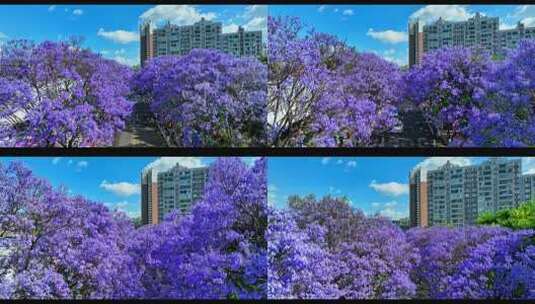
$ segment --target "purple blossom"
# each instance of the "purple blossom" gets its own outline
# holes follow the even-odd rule
[[[4,146],[29,146],[46,147],[53,146],[66,147],[110,145],[116,131],[124,128],[124,121],[131,111],[132,103],[126,98],[130,91],[128,84],[131,73],[129,68],[80,48],[76,43],[54,42],[47,41],[36,45],[26,41],[11,41],[6,44],[0,53],[0,113],[1,125],[0,144]]]
[[[265,141],[266,101],[267,88],[266,84],[267,68],[255,58],[238,58],[218,51],[205,49],[195,49],[185,56],[165,56],[152,59],[136,76],[133,81],[135,90],[150,102],[152,110],[163,127],[171,131],[178,146],[254,146],[263,145]]]
[[[303,26],[298,18],[288,17],[269,17],[268,24],[269,49],[268,54],[269,69],[268,90],[268,134],[271,146],[353,146],[370,145],[377,141],[377,137],[393,129],[398,122],[396,106],[399,101],[397,93],[401,78],[399,69],[393,64],[386,61],[375,55],[358,53],[344,43],[329,35],[316,33],[312,30],[306,35],[302,36]]]

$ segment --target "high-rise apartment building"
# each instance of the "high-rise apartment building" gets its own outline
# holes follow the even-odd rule
[[[422,178],[422,170],[419,168],[415,168],[409,175],[409,192],[410,198],[409,223],[410,227],[428,227],[428,208],[427,187],[427,183]]]
[[[531,174],[527,175],[522,176],[521,194],[522,192],[522,201],[526,202],[528,201],[535,200],[535,174]]]
[[[503,55],[507,49],[514,48],[521,39],[535,39],[535,27],[525,27],[523,23],[518,23],[517,28],[500,30],[499,27],[499,17],[484,16],[477,12],[474,16],[465,21],[456,22],[448,21],[441,18],[430,24],[423,25],[421,33],[419,29],[420,25],[418,20],[412,20],[409,24],[409,66],[419,63],[422,54],[434,50],[446,47],[460,46],[472,48],[475,47],[481,48],[494,55]],[[412,37],[418,37],[422,33],[422,44]],[[415,56],[420,53],[420,57]]]
[[[516,207],[523,202],[535,199],[535,178],[531,175],[522,176],[521,159],[492,158],[480,164],[472,166],[458,166],[448,162],[442,167],[427,172],[427,193],[429,225],[444,225],[461,226],[474,224],[479,214],[486,212],[494,213],[503,209]],[[412,216],[412,205],[417,203],[417,199],[413,198],[412,190],[413,180],[411,180],[411,188],[410,203]]]
[[[141,64],[142,64],[147,60],[150,58],[154,57],[153,39],[150,22],[149,22],[142,24],[140,28],[140,56]]]
[[[158,185],[156,179],[156,173],[152,169],[148,169],[143,171],[141,175],[141,220],[143,225],[152,224],[157,224],[159,219],[158,214]]]
[[[145,23],[141,25],[140,33],[141,49],[141,64],[143,65],[147,59],[158,56],[171,55],[184,55],[196,48],[211,49],[215,49],[232,54],[236,56],[259,56],[263,53],[262,35],[262,31],[245,31],[241,26],[236,33],[222,33],[222,23],[210,21],[203,18],[191,25],[178,26],[168,23],[163,27],[152,30],[150,23]]]
[[[162,221],[166,214],[177,208],[181,213],[188,214],[193,203],[197,200],[202,197],[204,191],[204,187],[208,177],[209,167],[191,168],[187,168],[177,164],[176,166],[167,171],[158,173],[158,187],[158,220]]]
[[[417,20],[409,23],[409,66],[415,65],[420,63],[423,55],[423,34],[420,30],[420,22]]]

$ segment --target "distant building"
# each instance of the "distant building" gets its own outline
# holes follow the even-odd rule
[[[430,51],[446,47],[460,46],[472,48],[477,47],[481,48],[494,55],[503,55],[507,49],[515,48],[518,42],[523,39],[535,39],[535,27],[525,27],[523,23],[518,23],[517,28],[500,30],[499,27],[499,17],[495,17],[485,16],[477,13],[472,17],[465,21],[455,22],[445,20],[441,18],[430,24],[423,25],[421,32],[419,20],[412,20],[409,24],[409,66],[419,63],[423,54]],[[421,44],[419,39],[422,39]]]
[[[522,194],[522,201],[525,202],[535,200],[535,174],[530,174],[528,175],[524,175],[522,178],[521,192]]]
[[[204,187],[208,177],[209,167],[191,168],[187,168],[177,164],[167,171],[159,173],[152,169],[144,170],[141,175],[141,221],[142,225],[153,224],[157,224],[161,222],[168,213],[177,208],[181,213],[186,214],[190,212],[191,206],[204,194]]]
[[[153,57],[168,55],[186,55],[193,49],[199,48],[208,49],[215,49],[238,56],[259,56],[263,53],[262,31],[245,31],[241,26],[236,33],[222,33],[222,23],[210,21],[203,18],[191,25],[177,26],[168,22],[164,27],[153,29],[150,23],[146,23],[142,24],[140,29],[141,53],[141,64],[143,65],[146,60]]]
[[[191,207],[198,199],[202,197],[204,191],[204,187],[208,177],[209,167],[191,168],[187,168],[177,164],[176,166],[165,172],[158,173],[158,222],[162,221],[167,214],[174,209],[178,209],[181,213],[186,214],[190,212]]]
[[[516,207],[526,201],[535,199],[535,178],[531,175],[522,176],[521,159],[492,158],[480,164],[472,166],[460,166],[454,165],[449,162],[435,170],[427,171],[427,186],[428,216],[429,226],[438,225],[448,225],[458,227],[475,224],[478,216],[485,211],[494,213],[500,210]],[[411,213],[411,224],[414,225],[412,206],[418,203],[413,194],[413,183],[411,179],[411,193],[410,197]]]
[[[406,230],[412,227],[410,224],[410,219],[407,217],[403,217],[405,218],[395,219],[397,220],[392,220],[392,223],[396,225],[403,230]]]
[[[150,58],[154,57],[153,38],[151,27],[150,23],[146,23],[141,26],[140,31],[140,58],[142,66],[144,62]]]
[[[158,211],[158,185],[156,179],[155,173],[151,168],[142,172],[141,177],[141,221],[143,225],[152,224],[157,224],[159,220]]]
[[[410,172],[409,179],[409,209],[409,223],[410,227],[428,227],[428,207],[427,188],[427,184],[421,176],[422,172],[420,168],[416,168],[416,169]]]
[[[415,65],[420,63],[423,55],[423,33],[419,31],[420,23],[417,19],[416,21],[409,23],[409,66]]]

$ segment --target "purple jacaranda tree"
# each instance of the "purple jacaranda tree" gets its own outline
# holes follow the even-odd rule
[[[353,210],[345,199],[326,197],[318,201],[311,197],[300,198],[292,197],[289,202],[289,215],[276,217],[274,222],[286,220],[276,233],[285,236],[284,241],[300,247],[293,249],[287,249],[275,240],[276,247],[269,251],[269,259],[279,263],[269,264],[269,272],[277,274],[269,280],[277,287],[269,292],[275,293],[282,291],[283,295],[273,295],[277,297],[320,297],[324,295],[329,298],[364,299],[397,298],[408,298],[414,295],[417,286],[410,280],[410,273],[418,258],[417,251],[410,246],[401,230],[383,218],[376,217],[368,218],[359,211]],[[320,284],[326,288],[315,293],[305,288]],[[292,259],[280,255],[285,248]],[[304,281],[299,281],[296,274],[304,273]],[[286,286],[288,282],[297,287],[290,289]],[[324,259],[320,258],[321,250],[325,251]],[[321,278],[321,281],[309,282],[314,278]],[[304,270],[305,265],[311,269]]]
[[[138,265],[143,268],[142,284],[145,298],[215,299],[228,298],[266,298],[267,280],[267,243],[264,235],[267,227],[267,193],[265,159],[258,159],[253,167],[249,167],[239,158],[226,158],[218,158],[209,170],[209,177],[203,197],[193,206],[190,214],[182,214],[178,211],[169,214],[164,222],[159,225],[144,227],[131,249]]]
[[[308,34],[303,34],[304,28],[298,17],[270,17],[268,21],[268,63],[269,67],[268,88],[268,135],[271,146],[354,146],[374,144],[381,135],[392,130],[398,123],[396,106],[399,102],[398,89],[401,80],[400,71],[395,65],[386,61],[375,55],[359,53],[335,37],[310,30]]]
[[[330,253],[324,238],[324,229],[316,224],[309,225],[302,229],[298,227],[293,214],[275,209],[270,211],[268,228],[265,236],[268,241],[268,298],[273,299],[335,299],[340,297],[340,292],[334,280],[338,272],[339,264]]]
[[[535,299],[535,231],[531,230],[511,231],[504,235],[495,235],[487,241],[480,244],[469,252],[469,256],[457,266],[457,271],[453,276],[449,277],[445,297],[449,298],[492,299]]]
[[[0,120],[1,124],[0,144],[4,146],[67,147],[111,145],[115,132],[123,128],[125,119],[131,112],[132,103],[126,98],[130,91],[129,86],[130,68],[104,58],[80,47],[80,41],[64,42],[54,42],[46,41],[38,44],[19,40],[6,43],[0,53]]]
[[[421,64],[414,66],[404,75],[405,89],[404,99],[415,107],[421,110],[429,124],[437,131],[436,137],[445,145],[462,145],[470,142],[470,138],[465,129],[469,126],[472,113],[486,107],[485,99],[488,76],[492,72],[494,65],[487,54],[483,51],[459,47],[452,47],[432,51],[424,55]]]
[[[480,109],[475,109],[472,113],[466,130],[472,143],[478,146],[535,146],[535,63],[533,59],[535,55],[535,40],[521,40],[515,49],[508,51],[505,59],[497,64],[497,68],[487,76],[488,80],[486,84],[485,106]]]
[[[0,164],[0,299],[106,299],[140,297],[139,273],[132,258],[128,253],[128,241],[133,235],[134,231],[133,227],[123,214],[112,213],[102,204],[98,204],[79,197],[68,196],[63,190],[52,188],[47,182],[36,177],[20,163],[14,162],[7,165]]]
[[[483,227],[451,228],[438,226],[427,228],[416,228],[412,229],[407,232],[407,237],[411,245],[418,249],[420,257],[419,263],[415,266],[411,276],[413,280],[418,286],[416,297],[425,299],[447,298],[448,290],[451,277],[457,273],[459,264],[464,261],[475,247],[485,242],[494,236],[505,235],[507,230],[497,227]]]
[[[461,228],[440,227],[418,228],[402,231],[385,218],[376,216],[365,216],[361,211],[353,209],[346,199],[327,197],[317,201],[312,195],[304,198],[289,197],[287,209],[271,210],[267,235],[269,264],[268,271],[269,282],[268,295],[274,298],[311,298],[380,299],[387,298],[444,299],[461,298],[496,299],[533,299],[535,268],[535,232],[531,230],[521,230],[513,231],[507,228],[495,226],[469,226]]]
[[[150,102],[150,108],[163,128],[169,132],[175,144],[181,146],[259,146],[265,144],[266,105],[267,85],[267,67],[255,58],[238,57],[215,50],[205,49],[195,49],[184,56],[163,56],[152,59],[134,78],[134,88],[141,96]]]

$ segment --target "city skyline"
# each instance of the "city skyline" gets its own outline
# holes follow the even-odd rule
[[[450,21],[465,21],[479,12],[483,15],[499,17],[500,21],[500,29],[510,29],[516,27],[517,23],[521,21],[527,26],[535,26],[535,5],[529,5],[305,5],[293,6],[269,5],[269,16],[296,16],[295,12],[299,12],[297,15],[305,25],[314,27],[316,31],[335,35],[340,39],[357,48],[358,51],[371,52],[399,65],[403,66],[408,65],[408,24],[411,19],[417,18],[423,23],[428,23],[441,18]],[[389,11],[388,18],[384,18],[385,8]]]
[[[0,22],[0,42],[15,39],[25,39],[40,42],[47,40],[62,41],[72,37],[83,37],[84,41],[82,45],[108,58],[130,66],[139,65],[139,24],[144,20],[152,20],[155,25],[161,25],[168,21],[177,25],[193,24],[203,18],[224,23],[222,29],[224,33],[237,31],[238,27],[242,26],[246,30],[263,30],[263,37],[267,31],[266,25],[267,19],[267,7],[262,5],[90,5],[80,4],[76,5],[6,5],[0,6],[0,13],[4,16]],[[31,18],[34,22],[21,24],[20,20]]]
[[[269,157],[268,162],[268,200],[270,204],[278,208],[286,208],[288,196],[293,195],[305,196],[312,193],[318,198],[328,195],[348,198],[352,207],[361,209],[365,214],[372,215],[378,213],[393,219],[409,217],[409,172],[418,165],[425,171],[435,169],[449,162],[462,166],[479,164],[488,159],[487,157],[346,157]],[[535,173],[535,158],[522,158],[522,174]]]

